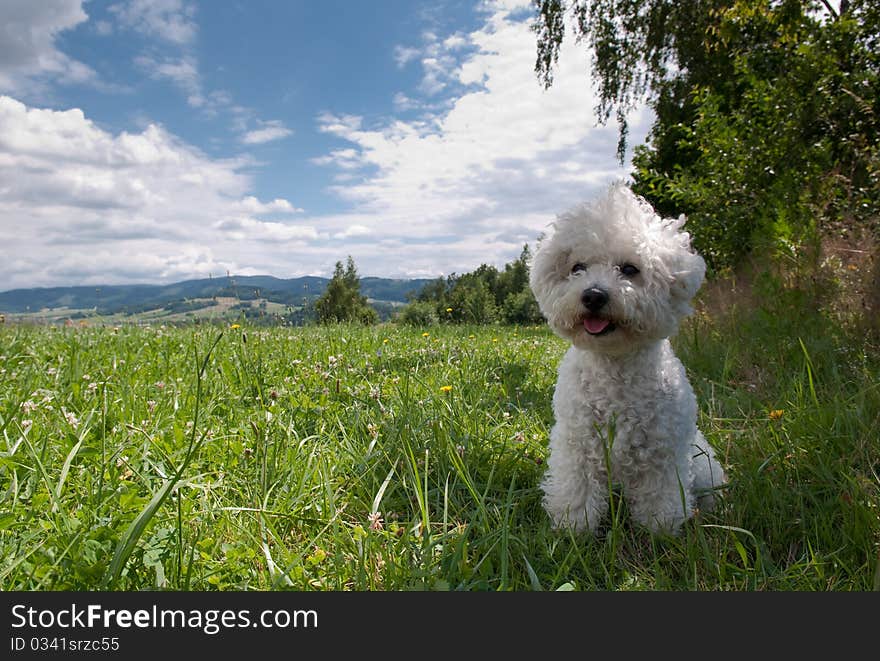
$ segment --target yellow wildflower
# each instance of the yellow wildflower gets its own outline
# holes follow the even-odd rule
[[[772,420],[777,420],[781,418],[784,414],[784,410],[778,409],[776,410],[771,410],[769,413],[769,418]]]
[[[452,390],[452,386],[450,385],[445,385],[440,387],[440,391],[443,392],[449,392]]]
[[[240,324],[235,323],[230,326],[231,331],[232,330],[238,329],[241,327]]]

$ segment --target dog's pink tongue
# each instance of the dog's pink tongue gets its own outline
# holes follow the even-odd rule
[[[603,331],[609,324],[608,320],[596,317],[589,317],[584,319],[584,326],[587,331],[592,334],[597,334]]]

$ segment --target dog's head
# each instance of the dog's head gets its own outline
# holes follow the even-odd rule
[[[635,195],[625,186],[616,183],[601,198],[560,215],[554,225],[555,231],[541,242],[532,263],[530,284],[542,312],[555,332],[580,348],[611,355],[625,353],[647,342],[667,337],[676,331],[680,320],[691,312],[690,302],[702,283],[705,273],[705,262],[690,248],[690,235],[682,230],[685,218],[662,219],[644,199]]]

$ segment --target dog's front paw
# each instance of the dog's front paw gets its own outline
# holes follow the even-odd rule
[[[545,509],[550,517],[554,530],[566,530],[570,529],[578,533],[587,532],[595,532],[601,517],[601,511],[594,507],[591,512],[587,506],[576,507],[569,504],[561,505],[552,505],[545,502]]]
[[[658,507],[659,503],[654,503],[647,507],[630,504],[633,519],[647,528],[653,533],[659,533],[673,535],[678,535],[683,524],[694,515],[690,505],[680,502],[670,503],[665,507]]]
[[[665,534],[675,536],[680,534],[682,525],[692,516],[672,515],[665,515],[657,514],[645,520],[640,522],[648,528],[653,534]]]

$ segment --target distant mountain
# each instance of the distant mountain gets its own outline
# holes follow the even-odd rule
[[[163,307],[175,302],[218,297],[234,297],[243,301],[261,299],[288,305],[300,305],[317,297],[325,290],[330,279],[312,276],[289,279],[281,279],[270,276],[231,276],[185,281],[164,285],[122,285],[59,287],[20,289],[0,292],[0,313],[34,313],[44,309],[68,308],[73,309],[94,309],[103,314],[131,314]],[[431,280],[421,279],[410,280],[363,277],[361,281],[361,291],[368,299],[386,302],[406,302],[409,296],[417,293]]]

